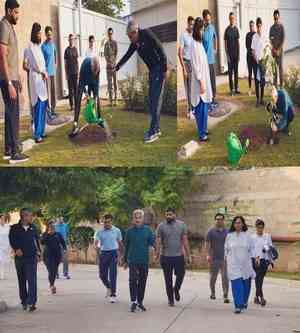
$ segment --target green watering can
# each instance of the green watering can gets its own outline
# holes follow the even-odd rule
[[[226,141],[228,156],[228,161],[229,165],[234,167],[238,165],[243,155],[245,155],[250,144],[250,140],[248,138],[246,141],[244,146],[242,146],[241,142],[237,135],[235,133],[231,132],[228,136]]]
[[[100,116],[99,118],[96,111],[96,106],[95,101],[93,98],[89,98],[86,106],[84,110],[84,117],[87,123],[90,124],[96,124],[101,126],[104,127],[104,119]]]

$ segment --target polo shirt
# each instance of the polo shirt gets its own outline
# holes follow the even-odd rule
[[[209,65],[210,64],[214,64],[215,62],[215,57],[214,40],[217,39],[217,36],[215,28],[213,24],[210,24],[205,27],[203,37],[203,45],[207,55]]]
[[[186,60],[191,60],[191,47],[192,41],[193,39],[192,34],[188,33],[189,32],[185,30],[181,35],[180,38],[180,46],[183,50],[183,58]]]
[[[239,46],[239,40],[240,36],[239,29],[235,26],[231,26],[229,25],[226,29],[224,35],[224,39],[227,43],[227,46],[228,54],[230,58],[230,60],[237,61],[239,58],[239,49],[238,44]]]
[[[94,239],[99,241],[100,243],[100,247],[101,251],[107,251],[118,250],[119,248],[119,242],[122,241],[122,235],[120,229],[114,226],[113,225],[111,229],[106,229],[98,230],[95,235]]]
[[[219,229],[215,227],[208,231],[206,239],[210,244],[211,251],[210,255],[212,256],[212,260],[224,260],[224,248],[225,242],[228,232],[228,230],[224,228],[225,229]]]

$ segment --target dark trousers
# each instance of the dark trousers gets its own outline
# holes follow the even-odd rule
[[[263,66],[259,63],[255,62],[254,65],[255,84],[255,89],[257,101],[263,101],[264,97],[265,78],[265,70]]]
[[[265,276],[268,270],[269,263],[267,260],[263,259],[260,260],[260,265],[258,266],[256,265],[255,260],[256,259],[252,259],[253,263],[253,267],[256,273],[255,283],[256,287],[256,297],[260,297],[263,298],[263,284]]]
[[[48,273],[48,278],[50,286],[50,287],[54,286],[55,282],[58,272],[58,268],[61,260],[58,258],[48,257],[44,260]]]
[[[17,92],[17,99],[14,101],[11,100],[9,95],[7,83],[3,81],[1,83],[1,89],[4,103],[5,107],[5,152],[8,153],[14,154],[18,151],[19,129],[19,117],[20,113],[19,108],[19,83],[16,81],[12,82]]]
[[[150,127],[149,131],[152,135],[160,129],[160,114],[162,105],[164,88],[164,74],[160,66],[156,67],[149,72],[149,107],[151,119]]]
[[[213,101],[215,100],[216,94],[216,82],[215,65],[213,64],[209,64],[210,77],[212,90],[213,94]]]
[[[117,273],[118,254],[117,250],[112,250],[114,251],[103,251],[100,253],[99,264],[99,276],[106,288],[109,288],[111,291],[111,296],[116,296]]]
[[[254,68],[255,62],[252,55],[251,54],[247,54],[247,59],[248,75],[248,84],[249,88],[251,88],[252,82],[252,74],[254,77]]]
[[[85,87],[79,82],[75,99],[76,103],[75,102],[75,107],[74,122],[77,122],[78,124],[80,114],[81,104],[82,97],[85,90]],[[95,85],[91,86],[88,86],[88,95],[91,96],[93,92],[93,99],[94,97],[97,101],[97,109],[98,117],[100,117],[100,102],[98,97],[99,95],[99,87]]]
[[[232,92],[233,90],[237,91],[238,89],[238,64],[239,64],[238,60],[234,60],[234,59],[229,62],[228,63],[228,71],[229,83],[230,91]],[[233,79],[234,77],[234,81],[233,83]]]
[[[169,302],[174,302],[174,290],[178,290],[179,291],[183,282],[185,274],[185,261],[183,256],[171,257],[161,256],[160,262],[163,270],[165,282],[166,291],[168,298]],[[173,287],[173,273],[176,277],[175,284]]]
[[[76,96],[78,81],[78,74],[68,75],[68,84],[69,96],[69,100],[70,108],[72,109],[76,104]]]
[[[188,105],[188,112],[191,112],[193,109],[191,102],[191,88],[192,70],[191,61],[186,59],[184,59],[184,64],[187,75],[186,79],[185,77],[184,79],[184,83],[185,89]]]
[[[56,93],[55,80],[55,76],[50,76],[49,78],[50,82],[49,87],[49,99],[51,112],[54,112],[56,107]]]
[[[37,301],[37,258],[23,258],[15,257],[15,265],[17,273],[19,289],[19,294],[22,305],[35,305]]]
[[[273,83],[277,89],[278,83],[278,73],[279,75],[279,80],[281,89],[283,85],[283,50],[279,56],[274,56],[274,57],[276,64],[275,70],[274,81]]]
[[[138,304],[142,304],[144,299],[146,284],[148,275],[148,271],[149,269],[147,264],[129,264],[129,283],[131,302],[137,302]]]

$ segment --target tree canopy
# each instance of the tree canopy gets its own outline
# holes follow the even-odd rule
[[[87,9],[106,15],[113,17],[115,17],[119,16],[125,5],[123,0],[82,0],[82,6]]]
[[[183,196],[191,188],[193,172],[192,168],[185,166],[184,167],[150,168],[29,168],[3,168],[0,172],[0,210],[11,211],[27,206],[43,212],[43,216],[52,217],[63,216],[68,220],[75,224],[83,220],[95,221],[103,212],[109,212],[115,215],[119,225],[127,224],[133,208],[150,207],[159,215],[168,205],[177,209],[183,206]]]

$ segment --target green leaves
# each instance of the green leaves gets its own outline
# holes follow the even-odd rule
[[[120,13],[124,7],[125,6],[123,0],[82,0],[82,6],[86,8],[93,11],[106,15],[113,17],[116,17],[120,15]]]

